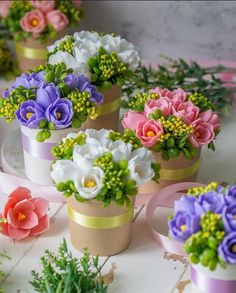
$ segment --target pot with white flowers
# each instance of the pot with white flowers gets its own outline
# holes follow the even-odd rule
[[[131,129],[140,140],[143,146],[152,151],[156,159],[161,165],[160,179],[158,184],[151,182],[141,187],[140,191],[143,193],[155,192],[168,185],[180,182],[189,181],[196,181],[197,173],[200,163],[201,148],[206,145],[213,150],[216,150],[213,142],[220,130],[220,120],[218,116],[212,109],[212,105],[204,95],[196,93],[190,93],[180,89],[170,91],[167,89],[162,89],[157,87],[146,93],[139,93],[130,101],[129,106],[130,110],[126,113],[122,121],[123,127]]]
[[[236,221],[235,217],[236,213],[236,185],[224,187],[214,182],[205,187],[192,188],[175,203],[174,212],[169,222],[170,237],[175,240],[179,241],[183,243],[185,252],[189,255],[191,265],[190,268],[192,284],[192,293],[234,293],[236,286]]]
[[[121,87],[126,79],[128,79],[136,70],[140,62],[137,48],[131,43],[120,37],[109,34],[99,34],[95,32],[82,31],[71,36],[67,36],[58,41],[57,40],[53,46],[48,47],[49,53],[48,62],[52,64],[60,62],[65,62],[67,68],[72,68],[74,73],[80,74],[82,73],[90,79],[91,83],[98,87],[104,95],[104,104],[100,105],[98,109],[98,116],[96,120],[88,120],[86,124],[86,128],[100,129],[105,128],[117,131],[119,122],[119,115],[121,91]]]
[[[20,76],[16,78],[14,85],[9,89],[5,90],[4,97],[0,99],[0,117],[4,117],[8,123],[16,118],[19,122],[21,126],[22,142],[24,157],[26,176],[33,182],[44,185],[52,185],[52,181],[50,175],[50,167],[54,158],[51,152],[52,147],[56,145],[67,134],[71,132],[76,132],[81,128],[88,117],[95,118],[97,114],[97,105],[103,101],[103,97],[84,75],[76,75],[66,68],[65,64],[61,63],[56,65],[50,65],[40,66],[30,73],[24,73]]]
[[[62,192],[67,199],[67,207],[69,222],[70,238],[74,247],[81,251],[87,247],[92,254],[97,255],[114,255],[126,249],[130,243],[131,233],[131,227],[134,210],[134,200],[138,190],[138,186],[151,179],[157,180],[159,176],[159,165],[154,163],[154,159],[150,151],[142,147],[137,138],[130,131],[126,131],[123,136],[119,133],[103,129],[101,130],[88,129],[84,132],[81,131],[77,134],[70,134],[53,149],[53,153],[57,160],[52,166],[51,176],[58,190]]]

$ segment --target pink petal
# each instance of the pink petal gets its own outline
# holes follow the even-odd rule
[[[46,199],[40,198],[35,197],[30,200],[34,205],[35,207],[34,211],[37,215],[39,220],[40,219],[47,213],[49,207],[49,203]]]
[[[8,232],[10,237],[14,239],[19,240],[23,239],[29,236],[30,232],[30,230],[28,229],[15,228],[10,225],[8,225]]]
[[[20,226],[20,222],[17,217],[12,208],[10,208],[8,212],[7,219],[11,226],[16,227],[14,228],[19,228]]]
[[[15,198],[9,197],[6,204],[4,205],[3,210],[3,217],[6,218],[8,213],[8,211],[9,209],[14,207],[17,202],[17,200]]]
[[[18,213],[24,210],[34,210],[34,204],[30,201],[28,199],[24,199],[26,200],[23,200],[17,203],[13,209],[14,213]]]
[[[33,235],[37,235],[42,233],[48,230],[49,228],[49,217],[46,215],[40,219],[39,222],[39,223],[36,227],[32,228],[30,234]]]
[[[18,213],[13,213],[15,212],[11,209],[10,208],[8,215],[8,220],[13,227],[18,228],[26,229],[30,229],[38,225],[38,218],[35,212],[31,210],[22,210],[21,213],[26,217],[23,219],[19,220],[18,217]]]
[[[31,197],[31,191],[28,189],[24,187],[18,187],[17,189],[12,192],[9,196],[9,197],[13,197],[14,198],[18,201],[21,201],[25,199],[30,199]]]

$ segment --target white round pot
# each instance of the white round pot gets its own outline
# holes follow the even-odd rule
[[[218,265],[215,271],[211,271],[206,267],[204,267],[200,264],[196,265],[191,265],[190,269],[191,271],[192,289],[192,293],[236,293],[236,265],[227,265],[227,269],[224,269]]]

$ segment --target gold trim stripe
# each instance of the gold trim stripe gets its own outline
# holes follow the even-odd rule
[[[22,46],[18,43],[15,44],[15,49],[18,54],[22,57],[30,59],[41,60],[46,60],[48,52],[46,49],[38,49],[27,47]]]
[[[106,115],[111,113],[117,110],[118,108],[119,110],[120,104],[120,96],[119,98],[115,100],[112,102],[100,105],[99,107],[98,105],[98,116]]]

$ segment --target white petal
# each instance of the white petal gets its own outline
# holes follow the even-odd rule
[[[138,186],[139,186],[147,182],[153,178],[154,176],[155,175],[150,163],[141,160],[139,161],[132,160],[129,162],[130,178],[134,180],[135,180]]]
[[[65,181],[70,180],[74,181],[74,180],[78,175],[81,171],[79,167],[75,165],[72,161],[68,160],[59,160],[55,162],[52,167],[52,172],[50,173],[51,177],[56,184],[62,182],[67,182]]]

